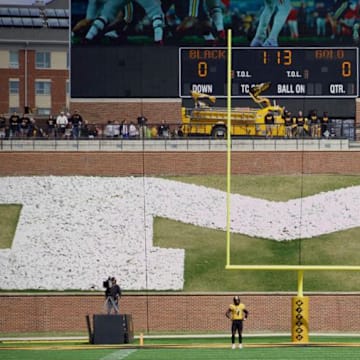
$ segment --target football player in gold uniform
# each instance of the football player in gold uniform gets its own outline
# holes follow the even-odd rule
[[[235,296],[233,299],[233,304],[230,304],[228,309],[225,314],[228,319],[232,320],[231,333],[232,349],[235,349],[235,336],[237,330],[239,337],[239,349],[242,349],[242,339],[243,321],[247,318],[249,313],[244,304],[240,300],[240,296]]]

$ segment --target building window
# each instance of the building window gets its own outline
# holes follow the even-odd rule
[[[19,68],[19,52],[17,51],[9,51],[9,67],[12,68]]]
[[[69,97],[70,95],[70,84],[69,80],[66,80],[66,87],[65,92],[66,90],[66,96]]]
[[[37,108],[37,114],[40,115],[44,115],[49,116],[51,113],[51,109],[49,108]]]
[[[12,95],[18,95],[19,93],[19,80],[10,80],[9,83],[9,94]]]
[[[9,110],[9,114],[13,114],[14,112],[19,113],[19,107],[10,107]]]
[[[35,91],[36,95],[47,95],[47,96],[51,94],[51,82],[49,81],[36,81],[35,84]]]
[[[47,69],[51,67],[51,53],[49,52],[36,52],[36,68],[45,68]]]

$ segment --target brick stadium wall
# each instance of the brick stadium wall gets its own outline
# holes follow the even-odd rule
[[[121,313],[132,314],[135,335],[141,333],[186,331],[193,332],[229,332],[229,322],[224,315],[228,306],[232,301],[233,294],[188,294],[172,293],[170,294],[125,294],[120,302]],[[87,330],[85,318],[88,315],[103,313],[104,295],[87,294],[79,295],[4,295],[0,296],[0,334],[28,332],[80,332],[86,334]],[[309,328],[311,333],[329,332],[348,333],[358,333],[360,329],[360,296],[355,294],[310,294]],[[291,294],[241,294],[241,299],[247,306],[250,313],[249,319],[246,323],[246,333],[291,333]]]
[[[195,152],[137,153],[105,152],[76,153],[63,152],[1,152],[0,157],[0,176],[55,175],[77,175],[110,176],[145,175],[225,174],[226,154],[222,152],[199,153]],[[228,331],[229,323],[224,317],[224,313],[233,296],[228,294],[171,294],[162,295],[158,294],[130,294],[123,297],[121,304],[121,312],[133,315],[135,332],[148,331]],[[93,293],[83,295],[24,295],[0,294],[0,333],[65,331],[86,332],[85,315],[102,312],[104,297]],[[292,174],[307,173],[360,174],[360,152],[232,152],[232,170],[234,174]],[[360,332],[360,294],[315,294],[310,296],[310,332]],[[251,316],[246,325],[247,332],[290,332],[291,296],[286,294],[243,294],[243,301],[248,304]]]
[[[148,120],[148,124],[157,124],[161,122],[161,120],[166,120],[169,124],[174,123],[180,123],[181,119],[181,99],[169,99],[165,102],[164,99],[144,100],[135,99],[131,101],[114,100],[114,101],[105,100],[101,101],[84,101],[72,99],[71,104],[71,111],[78,110],[83,117],[85,119],[90,123],[105,123],[109,120],[116,120],[120,121],[124,120],[137,122],[137,118],[141,115],[145,116]]]
[[[41,175],[59,175],[118,176],[141,175],[145,174],[149,176],[162,175],[193,175],[226,174],[226,152],[148,152],[144,153],[140,152],[0,152],[0,176]],[[277,152],[232,152],[232,174],[239,174],[343,174],[360,174],[360,151],[328,152],[317,151],[301,152]]]
[[[138,115],[144,115],[148,120],[148,124],[159,124],[161,120],[165,120],[170,124],[179,124],[181,121],[181,116],[182,100],[180,99],[130,99],[80,99],[72,98],[70,104],[70,111],[73,112],[76,108],[89,123],[105,123],[109,120],[118,120],[137,121]],[[356,140],[360,140],[360,98],[355,99],[355,121],[357,132]],[[1,103],[1,92],[0,94],[0,105]]]

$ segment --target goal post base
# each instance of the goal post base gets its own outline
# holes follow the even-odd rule
[[[300,296],[296,296],[292,298],[291,311],[291,335],[293,343],[309,343],[309,297]]]

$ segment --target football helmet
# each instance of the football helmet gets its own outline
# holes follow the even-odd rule
[[[234,296],[233,301],[235,305],[239,305],[240,303],[240,297],[238,296]]]

